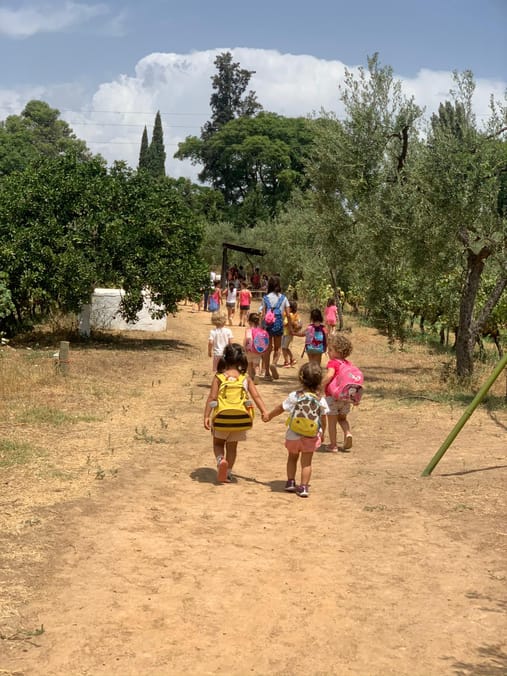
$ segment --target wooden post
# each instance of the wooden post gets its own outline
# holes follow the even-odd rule
[[[477,407],[482,401],[493,384],[502,371],[507,367],[507,355],[506,353],[497,364],[493,371],[464,412],[463,414],[440,448],[423,471],[422,476],[429,476],[457,436],[465,424]]]
[[[60,344],[58,362],[59,369],[62,374],[67,375],[69,368],[69,341],[61,341]]]

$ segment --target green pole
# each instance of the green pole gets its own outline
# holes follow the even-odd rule
[[[422,473],[422,476],[429,476],[457,436],[469,418],[477,407],[482,401],[490,388],[503,370],[507,364],[507,353],[499,361],[487,380],[478,392],[461,417],[438,451],[433,457]]]

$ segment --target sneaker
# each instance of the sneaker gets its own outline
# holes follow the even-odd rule
[[[307,485],[301,485],[296,488],[296,492],[299,497],[303,497],[305,498],[309,496],[309,490]]]
[[[288,479],[285,485],[285,491],[290,492],[296,492],[297,489],[296,484],[294,479]]]
[[[228,475],[228,463],[226,459],[222,457],[217,457],[217,478],[219,483],[223,483],[227,481]]]
[[[270,371],[272,378],[272,379],[276,380],[279,379],[279,375],[278,370],[275,364],[272,364],[270,367]]]
[[[283,368],[290,368],[291,366],[292,365],[288,362],[289,363],[284,363],[283,366]]]
[[[227,472],[227,477],[226,482],[229,483],[233,482],[234,480],[234,478],[232,473],[229,469]]]

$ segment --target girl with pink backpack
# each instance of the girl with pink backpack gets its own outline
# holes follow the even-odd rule
[[[327,364],[327,371],[322,383],[330,413],[326,416],[329,429],[329,436],[330,442],[328,450],[332,452],[343,451],[349,451],[352,447],[353,440],[350,425],[347,417],[352,405],[357,406],[361,399],[362,394],[363,376],[360,370],[351,363],[347,358],[352,353],[352,343],[343,333],[335,333],[329,338],[328,349],[329,360]],[[337,427],[339,423],[344,435],[342,446],[337,445]],[[324,422],[323,429],[323,437],[326,426]]]
[[[253,312],[248,315],[248,328],[246,329],[243,343],[246,353],[248,364],[247,373],[257,386],[259,380],[259,374],[261,358],[268,348],[270,340],[269,335],[267,331],[259,327],[260,321],[260,314]]]

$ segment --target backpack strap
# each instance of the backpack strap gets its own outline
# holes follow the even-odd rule
[[[285,296],[282,294],[280,294],[278,301],[274,307],[273,310],[278,310],[283,300],[285,300]]]
[[[269,300],[267,294],[263,297],[263,302],[266,310],[271,310],[272,308]]]

